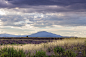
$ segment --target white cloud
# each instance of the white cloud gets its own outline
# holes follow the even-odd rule
[[[5,11],[2,9],[0,9],[0,15],[6,15]]]
[[[5,9],[1,8],[0,11],[0,15],[23,15],[23,13],[21,12],[16,11],[14,7],[14,9],[10,9],[4,8]]]
[[[64,13],[47,13],[44,15],[50,15],[51,16],[56,15],[54,16],[60,17],[65,16]]]
[[[0,19],[0,26],[4,24],[3,23]]]

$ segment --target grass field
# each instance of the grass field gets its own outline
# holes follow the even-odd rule
[[[7,52],[6,48],[9,48],[8,51],[11,49],[12,51],[9,52],[15,52],[13,53],[17,52],[15,53],[19,52],[19,53],[20,55],[18,55],[15,56],[19,57],[18,56],[20,57],[25,57],[23,56],[28,57],[32,57],[30,56],[35,57],[33,56],[37,57],[41,57],[39,56],[44,57],[50,57],[48,56],[53,57],[86,57],[85,53],[86,55],[86,39],[84,38],[75,38],[77,39],[73,38],[71,38],[67,39],[69,38],[65,39],[67,38],[60,40],[53,40],[53,42],[49,42],[49,40],[47,43],[33,44],[6,44],[0,45],[0,51],[2,52],[4,48],[4,52],[0,54],[0,56],[5,56],[3,57],[7,56],[10,57],[8,56],[12,57],[8,54],[11,54]],[[13,47],[13,49],[12,49],[8,47]],[[33,40],[36,41],[41,41],[39,40]],[[20,48],[21,50],[22,51],[18,51]],[[14,51],[14,50],[18,50],[16,51]],[[21,55],[22,54],[24,55],[20,56]]]

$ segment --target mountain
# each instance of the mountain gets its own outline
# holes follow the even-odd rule
[[[15,35],[9,34],[3,33],[5,34],[0,34],[0,37],[26,37],[28,35]]]
[[[63,37],[59,35],[58,35],[48,32],[44,31],[40,31],[40,32],[35,33],[28,36],[29,37]]]
[[[25,36],[32,37],[63,37],[59,35],[57,35],[49,32],[43,31],[42,31],[29,35],[17,35],[5,34],[0,34],[0,37],[27,37]]]
[[[0,34],[0,37],[19,37],[19,35],[14,35],[3,33],[5,34]]]

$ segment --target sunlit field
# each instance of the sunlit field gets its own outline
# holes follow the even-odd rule
[[[23,49],[23,51],[25,52],[26,55],[29,52],[31,53],[31,56],[33,56],[33,54],[36,54],[36,51],[41,51],[41,50],[45,51],[47,56],[50,56],[53,55],[53,56],[56,55],[57,57],[58,55],[56,55],[57,53],[56,53],[53,51],[54,48],[58,46],[61,47],[65,49],[65,51],[69,49],[71,50],[74,52],[79,55],[76,55],[75,57],[78,57],[78,56],[86,56],[86,55],[83,54],[79,54],[79,52],[81,52],[83,49],[86,49],[86,44],[85,41],[86,41],[86,39],[85,38],[77,38],[75,39],[75,38],[69,38],[69,39],[68,38],[67,39],[66,38],[61,40],[53,40],[53,42],[41,43],[40,44],[2,44],[2,45],[0,45],[0,49],[3,49],[5,46],[7,49],[8,47],[13,47],[15,50]],[[50,52],[48,52],[49,47],[51,50]],[[39,40],[35,40],[35,41],[39,41]],[[63,56],[63,55],[59,55],[59,56]],[[27,55],[27,57],[30,57]],[[86,54],[86,53],[84,52]],[[24,40],[24,39],[23,39]],[[58,53],[59,54],[59,53]],[[71,57],[72,57],[72,56]]]

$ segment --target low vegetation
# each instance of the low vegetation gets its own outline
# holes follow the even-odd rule
[[[57,40],[51,43],[52,42],[46,43],[36,44],[32,44],[18,45],[19,46],[14,45],[17,43],[12,43],[12,45],[5,45],[2,43],[0,47],[0,57],[86,57],[86,39],[74,39],[70,38],[72,39]],[[26,51],[27,49],[27,53]]]
[[[18,50],[18,51],[13,48],[6,48],[6,47],[0,50],[0,57],[26,57],[26,54],[22,51],[24,50]]]

